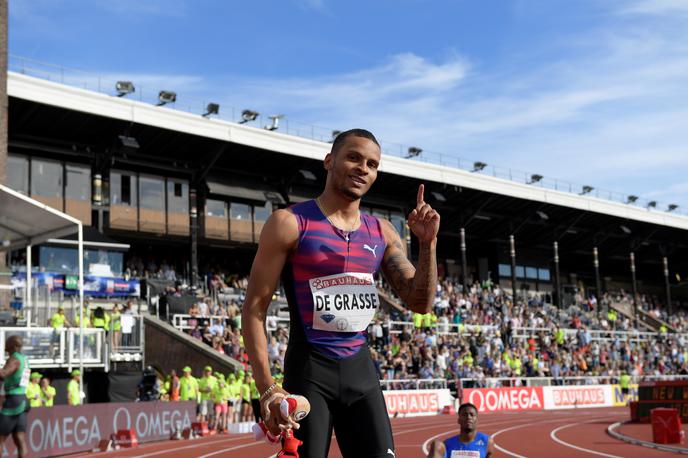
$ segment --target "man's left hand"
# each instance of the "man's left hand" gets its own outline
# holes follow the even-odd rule
[[[440,216],[438,212],[434,210],[431,206],[424,201],[424,185],[420,184],[418,190],[416,208],[411,212],[408,218],[408,225],[410,229],[418,238],[421,243],[429,243],[436,239],[439,230],[440,222]]]

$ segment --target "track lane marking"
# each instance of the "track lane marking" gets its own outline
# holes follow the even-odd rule
[[[575,426],[583,424],[587,424],[607,417],[608,419],[609,415],[600,418],[589,420],[584,422],[580,422],[559,426],[561,427],[556,428],[550,432],[550,438],[556,442],[564,446],[584,452],[610,458],[622,458],[622,457],[601,452],[574,445],[563,440],[558,438],[556,435],[559,431]]]

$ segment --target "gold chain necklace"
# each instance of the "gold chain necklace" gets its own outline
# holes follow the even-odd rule
[[[355,221],[352,226],[349,230],[341,228],[336,224],[333,221],[327,214],[322,205],[318,196],[315,200],[318,207],[323,214],[331,225],[338,229],[349,233],[353,232],[359,224],[360,220],[360,210]]]

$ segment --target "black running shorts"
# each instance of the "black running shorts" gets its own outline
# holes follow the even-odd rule
[[[301,458],[327,458],[333,429],[336,434],[337,442],[344,458],[393,458],[395,453],[391,427],[385,403],[368,347],[364,345],[356,355],[342,360],[335,360],[318,353],[305,343],[290,344],[285,355],[285,371],[284,388],[288,392],[305,396],[311,404],[310,414],[300,422],[301,426],[293,435],[304,443],[297,449]]]
[[[8,415],[0,414],[0,436],[8,436],[14,433],[25,433],[27,425],[27,414],[24,408],[21,413],[14,415]],[[25,395],[6,395],[2,409],[15,410],[23,403],[29,405]]]

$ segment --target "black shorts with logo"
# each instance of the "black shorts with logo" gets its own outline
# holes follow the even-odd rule
[[[290,343],[285,356],[285,369],[284,388],[288,392],[305,396],[311,404],[310,414],[300,422],[301,427],[294,432],[295,437],[304,442],[297,451],[302,458],[327,458],[333,429],[336,434],[337,442],[344,458],[393,458],[395,453],[391,427],[380,385],[367,345],[363,346],[356,355],[342,360],[332,359],[317,352],[307,343]]]

